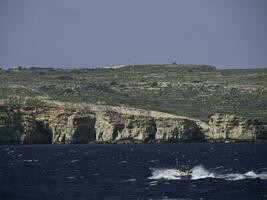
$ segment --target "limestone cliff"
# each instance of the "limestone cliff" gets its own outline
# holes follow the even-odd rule
[[[0,107],[0,143],[13,143],[32,144],[36,144],[51,143],[51,136],[49,132],[44,129],[43,128],[42,123],[35,119],[35,113],[36,111],[34,109],[28,110],[12,109],[4,107]],[[26,115],[23,113],[27,113]]]
[[[64,113],[59,116],[53,118],[48,124],[48,128],[49,128],[53,138],[52,143],[88,143],[95,140],[95,129],[94,131],[95,120],[94,116],[88,115],[87,114],[83,115],[78,113],[71,113],[65,112],[67,113]]]
[[[146,117],[142,116],[138,117],[133,115],[122,115],[118,113],[112,112],[106,112],[102,113],[96,113],[96,141],[99,142],[127,142],[131,141],[136,142],[149,142],[154,140],[156,131],[156,125],[154,119],[150,117]]]
[[[52,144],[89,143],[129,143],[171,142],[212,141],[235,140],[244,140],[248,141],[263,140],[267,139],[266,127],[264,123],[255,119],[249,119],[231,115],[216,114],[212,116],[208,124],[199,120],[157,112],[151,111],[136,110],[124,108],[112,107],[99,109],[98,107],[91,108],[49,107],[44,107],[36,108],[32,107],[14,108],[1,106],[0,109],[0,143],[5,144]]]
[[[21,122],[21,116],[17,113],[10,109],[4,107],[0,107],[0,139],[1,143],[20,143],[23,130]]]
[[[160,142],[161,141],[166,142],[189,141],[203,141],[204,139],[204,134],[201,130],[201,129],[197,124],[195,121],[193,121],[186,119],[165,118],[160,118],[156,119],[156,125],[157,129],[155,137],[156,140]]]
[[[239,116],[233,115],[219,114],[217,113],[211,117],[209,123],[210,129],[207,135],[206,136],[207,139],[212,140],[232,140],[253,141],[267,139],[267,131],[266,126],[262,121],[255,119],[250,118],[246,118]]]
[[[1,108],[0,135],[0,143],[36,144],[37,143],[52,143],[57,144],[66,143],[89,143],[93,142],[100,143],[112,143],[133,142],[138,143],[157,142],[175,142],[184,141],[203,140],[204,136],[196,122],[182,117],[181,118],[167,115],[161,117],[159,113],[141,112],[137,110],[135,111],[123,109],[108,109],[104,110],[90,109],[83,109],[77,108],[73,109],[56,107],[52,108],[24,108],[14,109],[3,107]]]

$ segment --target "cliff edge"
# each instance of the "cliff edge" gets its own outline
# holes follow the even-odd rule
[[[133,143],[186,142],[223,141],[227,140],[240,141],[252,141],[267,140],[266,124],[259,120],[232,115],[216,114],[211,117],[209,123],[204,122],[196,119],[159,112],[116,106],[101,106],[91,104],[87,106],[71,106],[67,104],[62,104],[52,107],[20,107],[16,108],[5,106],[0,106],[0,144],[48,144],[113,143]]]

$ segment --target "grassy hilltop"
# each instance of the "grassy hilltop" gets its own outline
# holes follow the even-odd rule
[[[17,105],[40,106],[44,104],[43,99],[47,99],[67,102],[84,103],[92,103],[112,105],[126,105],[134,107],[159,111],[192,117],[207,121],[210,116],[216,112],[242,115],[248,117],[257,117],[267,120],[267,69],[231,69],[219,70],[212,66],[202,65],[180,65],[172,64],[170,65],[142,65],[126,66],[121,68],[93,69],[69,69],[37,68],[10,70],[0,70],[0,102],[12,105]]]

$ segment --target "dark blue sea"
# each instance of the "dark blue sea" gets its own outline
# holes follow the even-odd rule
[[[44,199],[51,200],[55,199],[74,200],[96,199],[98,200],[107,199],[113,200],[120,199],[197,199],[201,200],[208,199],[228,199],[241,200],[250,199],[254,200],[261,199],[267,199],[267,143],[218,143],[214,144],[208,143],[182,143],[180,144],[145,144],[95,145],[32,145],[10,146],[0,146],[0,199],[6,200],[13,199],[27,199],[31,200]],[[174,173],[176,156],[179,163],[189,165],[193,176],[186,178],[177,177]]]

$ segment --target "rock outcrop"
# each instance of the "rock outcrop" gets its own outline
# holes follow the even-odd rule
[[[15,144],[19,143],[26,144],[47,144],[51,143],[51,134],[42,127],[42,123],[35,119],[36,118],[32,115],[34,114],[34,110],[26,110],[12,109],[4,107],[0,107],[0,143]],[[23,113],[27,112],[27,114]]]
[[[48,123],[48,127],[53,136],[53,138],[52,142],[55,143],[64,143],[68,144],[73,143],[87,143],[91,142],[95,140],[95,132],[94,127],[95,123],[95,119],[93,116],[87,115],[83,115],[75,113],[65,113],[55,118]]]
[[[251,141],[262,140],[267,139],[267,131],[266,126],[262,121],[255,119],[250,118],[246,118],[239,116],[233,115],[219,114],[217,113],[211,117],[209,123],[210,129],[206,137],[208,140],[221,141],[225,140],[246,141]]]
[[[21,116],[12,110],[4,107],[0,107],[0,139],[1,143],[6,143],[11,144],[16,143],[20,143],[23,130],[21,122]]]
[[[239,140],[246,141],[267,140],[266,124],[256,119],[250,119],[232,115],[216,114],[212,116],[208,124],[199,120],[151,111],[146,111],[127,109],[110,108],[106,109],[102,108],[87,109],[59,107],[46,107],[40,108],[26,107],[20,108],[0,107],[0,143],[5,144],[60,144],[95,143],[139,143],[162,142],[175,142],[212,141]]]
[[[155,139],[159,142],[170,142],[189,141],[203,141],[204,139],[204,134],[200,129],[196,122],[186,119],[165,118],[158,118],[160,119],[156,119],[156,125],[157,129]]]
[[[123,110],[110,109],[106,111],[104,110],[88,110],[60,108],[44,108],[42,109],[28,108],[13,109],[9,108],[1,108],[0,143],[36,144],[49,143],[57,144],[82,143],[128,143],[171,142],[203,140],[204,136],[196,122],[183,117],[181,118],[168,115],[160,117],[159,113],[152,114],[149,112],[144,112],[136,111],[123,109]]]
[[[103,113],[96,113],[96,141],[99,142],[136,142],[140,143],[145,142],[150,142],[154,140],[156,132],[157,131],[155,122],[154,118],[141,116],[139,117],[132,115],[122,115],[118,113],[112,112],[107,112]]]

